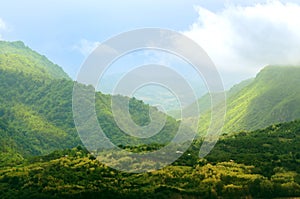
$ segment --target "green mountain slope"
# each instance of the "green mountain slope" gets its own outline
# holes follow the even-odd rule
[[[234,86],[227,94],[227,109],[224,128],[223,127],[223,132],[230,133],[245,130],[253,130],[267,127],[269,125],[276,123],[291,121],[300,118],[300,110],[298,106],[300,103],[300,67],[284,66],[268,66],[261,70],[254,79],[247,82],[243,82],[241,87],[238,85],[237,90]],[[200,132],[204,132],[208,125],[210,118],[210,114],[209,110],[206,114],[202,115],[202,122],[200,125]],[[201,100],[205,102],[205,98]]]
[[[58,77],[60,73],[54,73],[63,69],[55,69],[56,65],[41,65],[40,56],[19,42],[15,43],[1,42],[6,48],[1,50],[6,52],[1,59],[0,72],[0,131],[1,135],[0,140],[0,166],[9,164],[13,165],[22,161],[24,157],[45,154],[57,149],[62,149],[74,147],[81,144],[79,137],[75,128],[72,109],[72,95],[74,82],[67,78],[63,78],[65,73],[61,73],[60,79]],[[97,92],[96,97],[96,107],[99,124],[110,139],[117,145],[136,145],[155,142],[158,143],[168,143],[177,129],[179,123],[170,117],[167,117],[167,121],[165,126],[159,134],[149,139],[143,139],[131,138],[119,129],[114,120],[111,110],[111,96]],[[144,125],[150,122],[149,109],[155,109],[136,99],[129,99],[131,117],[137,124]],[[19,57],[18,61],[12,63],[14,55]],[[121,101],[125,101],[126,97],[116,96]]]
[[[254,81],[232,97],[228,99],[225,131],[252,130],[266,127],[271,124],[294,120],[300,118],[300,110],[298,106],[300,103],[300,67],[288,67],[270,66],[263,69],[256,77]]]
[[[64,79],[52,81],[43,79],[38,80],[29,75],[25,75],[21,72],[4,71],[0,69],[0,121],[0,131],[1,135],[0,142],[2,146],[1,155],[1,164],[5,164],[9,163],[14,164],[22,160],[22,156],[28,156],[48,153],[56,149],[62,149],[68,147],[74,147],[80,143],[73,124],[71,109],[71,97],[72,81]],[[53,111],[57,111],[55,114],[59,115],[63,119],[69,119],[59,123],[53,119],[54,115]],[[46,100],[47,94],[55,96]],[[70,93],[66,93],[66,89],[70,89]],[[63,126],[59,124],[64,123]],[[10,158],[15,156],[17,158]],[[54,87],[52,89],[52,83]]]
[[[203,114],[211,109],[211,98],[210,94],[207,93],[198,100],[197,103],[195,102],[185,108],[185,111],[189,112],[191,117],[196,116],[192,113],[196,112],[194,110],[196,109],[197,105],[201,114]],[[234,85],[230,90],[226,92],[226,98],[231,98],[235,95],[245,87],[249,85],[253,80],[254,79],[247,79],[238,84]]]
[[[64,78],[66,79],[70,79],[66,73],[62,69],[62,68],[48,60],[45,56],[41,55],[34,51],[29,48],[30,47],[25,46],[23,42],[19,41],[14,42],[0,41],[0,68],[3,69],[16,72],[21,72],[27,75],[30,75],[35,78],[43,78],[60,79]]]

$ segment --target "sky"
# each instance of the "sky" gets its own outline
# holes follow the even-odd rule
[[[92,50],[100,43],[120,33],[139,28],[151,27],[171,29],[182,33],[194,40],[204,49],[215,64],[227,89],[242,80],[255,76],[263,66],[272,64],[277,65],[300,65],[300,0],[289,0],[285,1],[275,0],[234,0],[230,1],[212,0],[121,0],[112,0],[108,1],[100,0],[46,0],[42,1],[34,0],[21,1],[15,0],[1,0],[0,7],[0,39],[10,41],[21,40],[29,47],[46,56],[52,61],[60,66],[74,79],[84,61]],[[145,53],[145,60],[157,59],[161,63],[168,62],[171,57],[152,54],[152,58],[146,57],[150,55]],[[131,60],[126,59],[120,64],[124,65]]]

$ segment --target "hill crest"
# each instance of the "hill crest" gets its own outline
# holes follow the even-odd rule
[[[36,79],[46,78],[47,79],[70,79],[70,77],[65,73],[61,67],[56,64],[52,63],[47,57],[38,53],[27,46],[21,41],[16,41],[12,42],[6,41],[0,41],[0,69],[5,70],[21,73],[28,75]]]

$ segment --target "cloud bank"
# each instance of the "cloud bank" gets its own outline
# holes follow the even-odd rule
[[[269,1],[265,3],[260,3],[250,6],[244,6],[230,5],[225,7],[222,11],[216,12],[212,12],[202,7],[195,7],[196,11],[198,12],[199,16],[196,22],[190,26],[189,30],[185,31],[184,34],[196,41],[208,54],[212,59],[222,74],[230,74],[240,76],[254,75],[261,68],[266,65],[272,64],[281,65],[300,65],[300,5],[293,3],[283,3],[279,1]]]

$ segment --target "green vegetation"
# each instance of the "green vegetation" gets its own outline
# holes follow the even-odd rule
[[[297,107],[300,101],[300,95],[298,91],[300,86],[300,67],[284,66],[268,66],[261,71],[256,77],[255,79],[244,82],[232,88],[227,94],[227,108],[224,129],[222,130],[226,133],[231,133],[246,130],[246,131],[264,128],[270,125],[278,123],[291,121],[300,118],[300,109]],[[202,123],[201,121],[199,130],[202,134],[208,126],[211,116],[209,111],[201,116]],[[204,98],[199,100],[201,105],[206,104],[211,105],[207,102],[209,97],[204,95]]]
[[[17,162],[11,162],[9,157],[15,154],[19,154],[17,157],[43,154],[48,153],[56,149],[60,149],[77,146],[80,142],[75,130],[71,113],[71,97],[66,95],[66,89],[72,89],[72,83],[68,80],[42,81],[44,80],[33,80],[29,77],[18,73],[7,71],[0,69],[0,77],[2,81],[0,83],[0,129],[1,137],[0,141],[2,146],[0,165],[5,165],[8,161],[14,164]],[[71,95],[71,91],[68,93]]]
[[[138,174],[130,174],[117,171],[102,164],[81,147],[53,152],[46,156],[33,157],[25,160],[23,164],[15,167],[5,167],[0,172],[0,194],[1,198],[31,198],[35,197],[44,198],[150,198],[237,198],[253,197],[258,198],[289,197],[300,196],[300,171],[298,166],[300,161],[300,121],[271,126],[265,129],[247,133],[243,132],[230,136],[224,136],[214,149],[211,154],[204,159],[198,159],[195,148],[200,144],[195,144],[178,160],[172,165],[168,166],[161,170]],[[146,146],[135,147],[135,152],[144,151]],[[154,150],[157,146],[148,146],[148,150]]]
[[[41,65],[51,61],[45,61],[45,57],[39,55],[25,46],[22,42],[0,42],[0,55],[5,56],[0,63],[0,129],[1,137],[0,141],[1,145],[0,166],[17,164],[25,157],[46,154],[52,152],[53,150],[71,148],[81,144],[80,139],[75,128],[72,110],[72,94],[74,82],[68,78],[56,78],[54,71],[61,71],[57,69],[58,65]],[[117,127],[112,114],[111,108],[111,96],[97,92],[95,103],[99,123],[106,134],[116,145],[139,145],[149,143],[156,143],[161,144],[169,142],[176,132],[179,122],[168,116],[165,127],[155,137],[148,139],[139,139],[130,137]],[[143,102],[133,98],[129,100],[129,109],[132,118],[137,124],[146,125],[150,122],[149,113],[149,109],[159,112],[154,108],[146,105]],[[120,96],[115,96],[122,104],[127,98]],[[12,58],[19,57],[18,61]],[[44,73],[46,69],[50,73]],[[63,77],[65,73],[59,75]]]
[[[185,112],[186,110],[190,115],[188,116],[193,117],[197,115],[198,114],[192,114],[195,113],[196,106],[198,105],[199,110],[201,114],[204,114],[211,109],[211,98],[210,94],[207,93],[198,100],[197,103],[195,102],[185,108]],[[226,98],[229,99],[234,98],[235,95],[240,92],[243,88],[247,86],[254,81],[252,80],[254,79],[247,79],[249,80],[245,80],[240,83],[233,86],[230,90],[226,92]],[[222,99],[217,98],[217,100],[221,100]],[[216,103],[220,103],[217,101],[216,101]]]
[[[48,79],[48,78],[55,79],[70,79],[66,73],[62,69],[62,68],[48,60],[45,56],[41,55],[36,52],[25,46],[23,42],[19,41],[13,42],[0,41],[0,68],[3,69],[15,72],[21,72],[22,74],[29,75],[33,78],[38,79],[43,79],[41,78]]]
[[[245,164],[257,166],[257,172],[269,177],[275,174],[274,168],[280,167],[283,170],[291,170],[300,173],[300,169],[299,165],[300,161],[300,121],[295,121],[293,122],[273,125],[265,129],[251,132],[242,132],[231,135],[223,136],[219,141],[210,154],[206,157],[208,161],[213,162],[232,160]]]
[[[300,118],[300,110],[298,106],[300,99],[298,89],[300,85],[300,68],[292,67],[268,67],[261,71],[254,80],[244,82],[231,89],[227,94],[229,103],[225,130],[230,133],[222,137],[209,155],[203,159],[198,158],[199,149],[203,141],[201,137],[193,142],[189,149],[174,163],[160,170],[138,174],[129,174],[112,169],[101,163],[83,147],[75,128],[72,112],[72,91],[74,82],[70,80],[60,67],[52,63],[45,57],[38,54],[27,47],[21,42],[0,42],[0,185],[0,198],[262,198],[285,197],[300,197],[300,121],[275,124]],[[95,100],[96,113],[99,123],[109,139],[115,144],[128,151],[135,153],[142,153],[157,150],[169,143],[178,129],[180,122],[160,112],[156,109],[134,98],[130,99],[120,96],[112,96],[119,104],[129,102],[129,112],[134,122],[142,126],[150,124],[149,110],[155,111],[159,117],[166,117],[166,124],[158,134],[148,139],[133,138],[124,133],[116,124],[111,111],[111,96],[97,92]],[[134,167],[136,163],[132,157],[124,157],[113,162],[117,165],[125,162]],[[208,95],[200,102],[204,111],[210,105]],[[141,166],[152,166],[157,162],[150,161]],[[129,119],[117,112],[125,121]],[[87,89],[94,89],[87,86],[79,85]],[[210,117],[208,112],[204,119]]]

